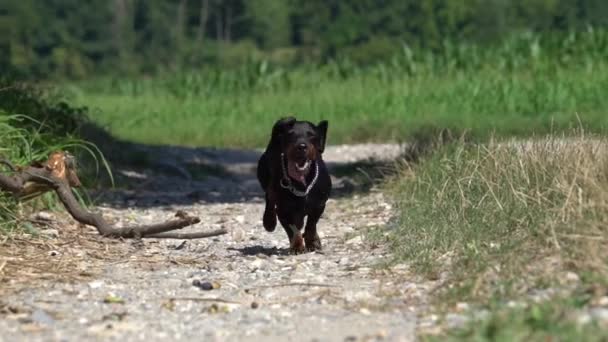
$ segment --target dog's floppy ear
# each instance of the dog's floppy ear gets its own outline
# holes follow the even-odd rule
[[[319,138],[319,144],[318,151],[319,153],[323,153],[325,148],[328,125],[328,120],[324,120],[320,122],[319,123],[315,128]]]
[[[274,125],[272,131],[271,139],[269,145],[270,146],[277,146],[280,142],[281,135],[290,127],[296,122],[296,118],[289,116],[291,117],[285,117],[278,120]]]

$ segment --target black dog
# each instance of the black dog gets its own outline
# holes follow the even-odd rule
[[[271,138],[266,150],[259,159],[257,170],[257,177],[265,193],[266,204],[263,219],[263,225],[267,231],[274,231],[278,219],[289,237],[291,252],[300,253],[304,251],[304,241],[308,250],[320,250],[322,247],[316,226],[323,212],[331,191],[331,180],[322,156],[324,150],[328,125],[328,121],[322,121],[316,126],[308,121],[298,121],[291,116],[277,121],[273,127]],[[304,216],[307,217],[303,240],[301,230],[304,225]]]

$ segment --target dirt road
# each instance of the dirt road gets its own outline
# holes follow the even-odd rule
[[[159,162],[146,168],[116,170],[118,176],[128,180],[129,187],[104,193],[100,198],[104,215],[116,221],[141,223],[164,220],[180,209],[202,218],[197,230],[223,227],[229,230],[229,234],[209,239],[184,241],[178,240],[110,241],[97,237],[91,229],[72,225],[70,220],[58,214],[55,230],[46,233],[54,250],[42,249],[50,262],[63,266],[57,272],[78,270],[78,277],[59,280],[52,277],[24,283],[17,280],[7,283],[12,293],[0,300],[0,341],[66,341],[105,340],[128,341],[260,341],[367,341],[371,340],[414,341],[419,311],[424,305],[430,284],[418,281],[408,273],[407,266],[379,267],[389,257],[386,245],[370,243],[361,232],[388,223],[393,213],[389,199],[373,188],[362,191],[347,178],[335,178],[336,190],[318,227],[325,249],[319,253],[289,255],[286,235],[280,227],[273,233],[266,233],[261,224],[263,204],[253,169],[259,152],[170,148],[155,151],[142,149],[141,153],[154,155]],[[396,145],[329,146],[324,156],[332,169],[348,168],[349,164],[364,160],[392,160],[400,151]],[[69,239],[69,231],[88,236],[88,243]],[[210,283],[216,288],[205,291],[192,283]]]

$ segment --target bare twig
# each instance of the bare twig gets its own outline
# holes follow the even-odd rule
[[[608,239],[602,236],[585,235],[579,234],[560,234],[560,236],[565,238],[577,240],[578,239],[584,240],[601,241],[607,241]]]
[[[328,296],[346,302],[346,300],[340,297],[332,295],[332,289],[325,289],[321,290],[317,290],[316,292],[298,296],[294,296],[282,298],[280,300],[270,301],[264,301],[263,304],[265,305],[282,304],[289,303],[293,304],[299,301],[307,301],[314,297],[323,298]]]
[[[296,286],[317,287],[341,287],[340,285],[330,284],[319,283],[305,282],[293,282],[289,283],[285,283],[269,285],[264,285],[252,287],[248,288],[247,290],[257,289],[268,288],[287,287],[292,286]]]
[[[219,229],[213,231],[207,232],[185,233],[163,233],[148,235],[145,237],[152,238],[159,238],[180,239],[192,239],[205,238],[217,236],[226,234],[229,232],[225,229]]]
[[[194,297],[171,297],[167,299],[170,301],[188,301],[209,302],[217,302],[231,304],[243,304],[240,302],[234,301],[218,298],[195,297]]]
[[[14,164],[13,164],[8,160],[2,157],[0,159],[0,164],[5,165],[9,170],[13,172],[17,172],[17,169]]]
[[[126,227],[112,227],[100,214],[90,212],[83,208],[76,199],[71,189],[81,185],[76,173],[74,157],[65,152],[55,152],[50,155],[48,160],[43,163],[35,163],[23,169],[15,168],[17,172],[12,177],[0,173],[0,190],[12,193],[17,198],[21,200],[32,198],[48,191],[55,191],[62,203],[75,220],[81,223],[95,227],[102,236],[114,238],[160,238],[195,239],[226,234],[227,230],[219,230],[211,232],[202,232],[182,234],[166,232],[183,228],[200,222],[200,218],[191,216],[182,211],[178,211],[175,215],[175,219],[156,224]],[[13,166],[10,162],[2,164]]]

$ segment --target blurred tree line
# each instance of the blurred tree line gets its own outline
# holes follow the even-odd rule
[[[370,63],[403,50],[404,46],[434,50],[441,49],[448,42],[468,42],[488,44],[517,32],[572,31],[590,26],[605,27],[608,22],[608,0],[258,0],[0,0],[0,73],[29,78],[62,77],[78,78],[101,73],[150,73],[166,69],[196,68],[206,65],[230,66],[248,60],[268,60],[278,63],[293,64],[324,61],[340,58],[348,58],[358,64]]]

